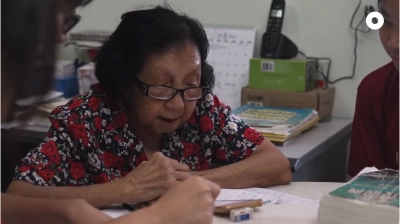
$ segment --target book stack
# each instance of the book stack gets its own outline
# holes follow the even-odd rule
[[[287,108],[265,107],[250,105],[244,105],[232,111],[234,115],[252,127],[276,145],[282,145],[303,132],[317,125],[319,120],[318,114],[313,108],[297,109]]]
[[[323,197],[320,203],[318,215],[318,224],[348,223],[355,224],[399,224],[399,171],[388,169],[382,170],[370,171],[366,173],[362,172],[345,185],[331,192]]]
[[[89,48],[87,49],[95,48],[99,48],[103,43],[111,34],[111,32],[103,31],[90,30],[86,30],[84,31],[74,32],[70,32],[67,44],[75,44],[77,47],[82,48]]]

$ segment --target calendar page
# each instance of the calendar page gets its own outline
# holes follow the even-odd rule
[[[256,29],[250,26],[236,26],[214,25],[206,25],[204,26],[210,45],[210,51],[207,60],[210,65],[214,68],[214,72],[216,76],[216,84],[214,90],[214,92],[223,103],[229,106],[233,109],[238,108],[241,104],[241,89],[248,85],[249,75],[249,60],[253,58]]]

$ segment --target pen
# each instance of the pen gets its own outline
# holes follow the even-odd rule
[[[128,204],[124,203],[121,205],[126,209],[131,212],[137,210],[135,208]]]

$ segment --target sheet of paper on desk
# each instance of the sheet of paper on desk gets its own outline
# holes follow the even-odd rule
[[[214,206],[219,206],[230,203],[233,201],[250,200],[260,199],[266,204],[302,204],[317,203],[320,201],[316,200],[308,199],[288,194],[268,189],[260,188],[248,188],[244,189],[222,189],[221,192],[217,198]]]

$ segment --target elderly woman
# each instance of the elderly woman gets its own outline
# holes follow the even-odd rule
[[[292,180],[288,161],[276,147],[254,130],[232,114],[230,108],[223,105],[212,92],[215,79],[212,68],[206,61],[208,50],[208,41],[204,30],[199,22],[185,15],[181,15],[164,6],[150,9],[128,12],[123,15],[121,23],[101,48],[96,61],[96,75],[100,84],[93,85],[88,93],[75,97],[66,105],[58,107],[49,115],[52,125],[43,143],[33,150],[21,161],[16,170],[15,179],[10,186],[9,192],[23,196],[50,198],[83,198],[96,207],[101,207],[116,203],[141,202],[155,200],[178,182],[194,175],[199,175],[218,184],[223,188],[266,187],[271,185],[286,184]],[[209,169],[213,162],[223,164],[219,168]]]

